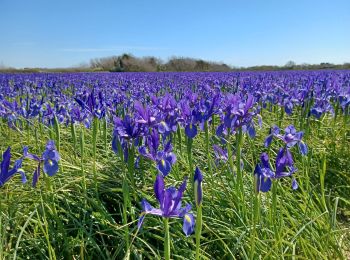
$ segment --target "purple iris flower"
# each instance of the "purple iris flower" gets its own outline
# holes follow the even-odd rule
[[[181,123],[182,121],[185,128],[185,132],[186,136],[192,139],[198,134],[197,124],[198,120],[197,113],[199,112],[195,110],[196,109],[190,107],[188,100],[182,100],[179,105],[181,112],[181,116],[179,120]]]
[[[90,128],[91,124],[91,116],[90,119],[88,115],[86,112],[82,112],[77,106],[75,106],[71,108],[70,113],[70,117],[71,123],[80,122],[78,123],[83,123],[86,128]]]
[[[157,122],[158,132],[164,136],[168,136],[171,131],[175,132],[177,129],[179,114],[179,108],[177,107],[177,103],[174,97],[168,93],[166,93],[163,97],[159,97],[152,95],[151,94],[151,99],[152,103],[156,108],[159,112],[158,114],[157,112]]]
[[[314,106],[316,107],[311,108],[310,113],[312,115],[318,119],[322,118],[321,117],[325,112],[322,107]]]
[[[228,158],[228,153],[226,149],[224,149],[217,145],[213,145],[213,148],[216,159],[215,157],[215,164],[218,165],[221,161],[226,162],[227,162]],[[241,159],[240,165],[241,169],[241,171],[244,167],[244,161]],[[235,156],[233,156],[233,160],[235,160]]]
[[[300,143],[304,133],[302,131],[298,132],[296,130],[294,126],[292,125],[291,125],[286,128],[285,129],[285,135],[283,136],[277,135],[277,137],[284,141],[288,148],[290,148],[294,146],[295,144]]]
[[[33,118],[40,114],[43,102],[43,100],[42,98],[40,104],[35,98],[29,99],[29,96],[27,96],[27,98],[23,100],[21,109],[20,113],[24,118],[28,119]],[[22,99],[21,100],[22,102]]]
[[[121,149],[121,151],[123,154],[124,163],[128,161],[129,150],[128,152],[128,142],[124,139],[120,138],[119,135],[114,132],[112,140],[112,150],[117,154],[119,154],[119,149]]]
[[[228,159],[228,153],[226,149],[224,149],[217,145],[213,145],[213,148],[216,159],[216,164],[217,164],[221,161],[222,161],[226,162]]]
[[[185,128],[185,133],[188,137],[192,139],[196,136],[198,132],[197,127],[195,124],[190,123],[186,125]]]
[[[1,103],[1,105],[0,109],[1,113],[0,113],[2,117],[7,118],[8,122],[8,126],[11,128],[15,128],[16,121],[18,120],[16,113],[18,109],[18,105],[16,101],[10,102],[5,99],[3,99]]]
[[[259,191],[266,192],[270,190],[272,182],[271,179],[274,175],[274,173],[270,167],[268,154],[264,153],[261,156],[261,163],[256,165],[256,167],[254,173],[256,176],[256,190]]]
[[[257,114],[254,108],[254,97],[249,94],[246,100],[242,99],[238,94],[234,95],[231,94],[226,97],[225,103],[226,107],[225,106],[224,112],[221,116],[222,120],[222,124],[219,125],[215,133],[219,136],[230,134],[228,131],[229,128],[232,133],[234,133],[238,130],[236,129],[242,128],[243,132],[247,132],[251,138],[255,137],[255,128],[254,124],[253,119]]]
[[[163,176],[167,176],[170,173],[172,165],[176,162],[176,157],[173,153],[169,153],[167,154],[164,152],[158,152],[157,155],[156,160],[157,158],[157,168],[159,172],[163,174]]]
[[[94,87],[90,94],[87,94],[85,91],[81,98],[74,98],[77,103],[81,106],[82,110],[87,112],[91,114],[91,115],[100,119],[104,117],[106,113],[105,105],[103,99],[104,101],[104,98],[101,91],[98,94],[98,101],[96,98],[94,92],[95,94],[95,89]]]
[[[32,186],[35,187],[40,176],[41,164],[43,161],[43,171],[51,177],[55,175],[58,172],[59,168],[58,161],[60,160],[60,156],[57,150],[56,149],[55,144],[53,140],[49,140],[46,145],[46,148],[41,157],[38,156],[34,154],[29,153],[28,150],[29,150],[27,146],[26,145],[23,149],[23,156],[24,158],[28,158],[34,160],[38,162],[38,165],[34,172],[32,183]]]
[[[135,112],[136,121],[137,123],[147,125],[145,126],[151,127],[157,123],[156,120],[156,118],[149,107],[144,107],[139,101],[135,101],[134,107],[136,114]]]
[[[192,213],[188,213],[191,209],[191,205],[186,203],[186,207],[182,207],[182,199],[183,193],[186,188],[187,180],[186,176],[178,190],[174,187],[165,188],[164,180],[162,175],[158,174],[155,181],[154,186],[154,190],[155,196],[160,205],[160,208],[155,208],[150,205],[147,200],[143,199],[141,202],[142,210],[141,215],[138,222],[138,228],[141,228],[146,214],[148,214],[165,217],[166,218],[183,218],[183,232],[188,236],[194,232],[195,221]]]
[[[124,119],[117,117],[114,118],[114,129],[112,141],[112,148],[115,153],[119,154],[119,148],[123,149],[122,150],[124,155],[124,161],[127,162],[129,154],[129,149],[135,145],[138,145],[140,138],[143,135],[141,126],[133,119],[129,115],[125,115]],[[120,147],[119,146],[120,143]]]
[[[52,108],[50,104],[46,104],[46,109],[44,110],[43,108],[43,114],[42,121],[46,123],[51,126],[54,125],[54,121],[55,113],[54,109]]]
[[[158,132],[161,134],[167,134],[171,130],[168,125],[165,121],[162,121],[158,123]]]
[[[139,148],[139,153],[143,156],[155,162],[156,162],[156,168],[157,168],[159,172],[163,174],[163,176],[167,176],[170,173],[172,165],[176,163],[176,157],[174,153],[172,153],[172,146],[170,141],[166,142],[163,146],[163,150],[159,150],[160,144],[159,136],[158,132],[154,129],[150,132],[152,133],[147,137],[146,141],[146,145]]]
[[[204,125],[206,121],[210,122],[213,114],[217,113],[217,108],[219,104],[219,94],[214,94],[214,96],[211,100],[210,97],[205,97],[201,98],[194,108],[192,113],[196,121],[200,123],[200,127],[203,131]]]
[[[271,144],[274,136],[275,136],[279,135],[280,129],[275,125],[271,127],[269,131],[269,135],[266,138],[264,142],[265,147],[269,147]]]
[[[281,178],[291,176],[296,170],[293,165],[294,165],[294,163],[292,155],[289,149],[284,148],[280,148],[280,149],[276,157],[276,167],[275,178]],[[290,171],[287,171],[287,167],[288,167]]]
[[[284,106],[285,112],[289,115],[291,115],[293,111],[293,104],[290,99],[288,99],[284,101]]]
[[[42,155],[42,159],[44,163],[43,170],[44,172],[50,176],[51,176],[55,175],[58,171],[59,167],[58,162],[60,160],[60,156],[58,152],[55,147],[55,144],[53,140],[49,140],[46,145],[46,148]]]
[[[276,158],[276,170],[274,171],[271,169],[267,153],[261,153],[261,163],[257,164],[254,173],[256,177],[256,188],[257,192],[261,191],[262,192],[268,192],[270,189],[272,184],[272,180],[291,176],[298,170],[294,166],[294,164],[291,152],[285,148],[281,148]],[[295,179],[296,178],[292,178],[292,187],[294,190],[298,188],[298,185]]]
[[[197,166],[196,168],[194,178],[194,190],[195,200],[197,207],[201,205],[203,196],[202,187],[203,176],[199,168]]]
[[[265,147],[271,146],[270,145],[273,139],[273,137],[275,137],[283,141],[288,149],[298,144],[300,151],[302,155],[306,155],[308,151],[308,147],[307,146],[302,140],[303,134],[305,134],[301,131],[298,133],[293,125],[289,125],[289,126],[285,128],[285,134],[283,135],[280,134],[280,130],[277,126],[273,126],[270,130],[269,134],[265,140]]]
[[[342,93],[339,96],[338,101],[339,99],[340,106],[341,106],[343,111],[347,111],[346,110],[350,105],[350,94]]]
[[[127,115],[122,119],[118,117],[114,118],[114,127],[115,125],[114,135],[118,135],[120,138],[130,140],[135,140],[139,137],[141,136],[142,130],[139,124],[133,119],[128,115]]]
[[[22,164],[22,158],[15,161],[14,166],[12,169],[10,169],[11,149],[9,146],[6,151],[5,151],[3,155],[3,159],[1,163],[0,176],[0,187],[1,187],[8,181],[17,173],[19,173],[20,174],[22,179],[22,183],[25,183],[27,180],[24,172],[22,168],[21,170]]]
[[[328,100],[320,98],[319,98],[315,100],[315,103],[311,109],[309,114],[317,118],[318,119],[320,119],[322,115],[328,113],[326,112],[330,112],[333,116],[334,114],[334,110]]]
[[[154,95],[151,95],[151,99],[153,104],[157,106],[157,108],[165,114],[172,116],[174,115],[177,108],[177,103],[174,97],[168,93],[164,93],[166,94],[162,97],[158,97]]]

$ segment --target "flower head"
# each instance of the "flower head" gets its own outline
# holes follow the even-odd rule
[[[42,155],[42,157],[40,157],[34,154],[29,153],[29,149],[26,145],[23,149],[23,158],[28,158],[32,160],[38,161],[38,165],[35,170],[33,175],[32,186],[35,187],[40,176],[41,166],[42,161],[44,163],[43,168],[44,173],[49,174],[47,175],[51,176],[55,175],[58,172],[59,168],[58,161],[60,160],[60,156],[57,150],[56,151],[55,143],[53,140],[49,140],[46,145],[46,148]]]
[[[194,178],[194,190],[195,200],[197,207],[201,205],[202,201],[203,194],[202,191],[202,186],[203,176],[199,168],[197,166],[196,168]]]
[[[222,118],[222,124],[219,125],[215,133],[219,136],[230,134],[231,132],[234,133],[240,128],[242,128],[243,132],[247,132],[251,138],[255,137],[255,129],[253,119],[257,114],[254,108],[254,98],[252,95],[248,94],[246,99],[242,98],[239,94],[234,95],[230,94],[226,97],[225,103],[225,107],[224,112],[221,116]]]
[[[157,130],[153,129],[149,135],[146,140],[146,145],[139,147],[139,151],[141,155],[155,162],[156,162],[156,167],[159,172],[166,176],[170,173],[172,166],[176,161],[176,157],[172,150],[172,146],[170,141],[163,144],[163,148],[164,149],[160,150],[160,144],[159,135]]]
[[[216,159],[216,163],[219,163],[219,161],[224,161],[225,163],[228,159],[228,154],[227,150],[222,148],[219,146],[215,144],[214,143],[213,148]]]
[[[256,191],[266,192],[270,190],[272,182],[272,180],[291,176],[298,170],[294,166],[294,164],[291,152],[285,148],[281,148],[277,155],[275,165],[276,163],[276,169],[274,172],[271,168],[269,160],[267,153],[261,153],[261,163],[256,165],[254,173],[256,177]],[[298,188],[298,185],[295,179],[296,178],[292,178],[292,187],[294,190]]]
[[[0,176],[0,187],[4,185],[12,177],[17,173],[21,174],[22,179],[22,183],[25,183],[27,180],[24,171],[21,169],[22,165],[22,158],[15,161],[14,166],[12,169],[10,169],[11,149],[9,146],[6,151],[5,151],[3,155],[3,159],[1,163]]]
[[[280,134],[280,130],[277,126],[273,126],[270,130],[269,134],[265,140],[265,145],[266,147],[270,146],[271,143],[273,139],[273,137],[275,137],[280,140],[282,140],[287,148],[291,148],[297,144],[302,155],[306,155],[308,151],[307,145],[302,141],[302,138],[304,134],[302,131],[297,132],[294,126],[292,125],[287,126],[284,131],[284,135]]]
[[[191,205],[186,203],[186,207],[182,207],[182,197],[186,187],[187,181],[186,177],[183,182],[178,189],[174,187],[165,188],[164,179],[162,175],[158,174],[155,181],[154,186],[154,190],[155,196],[160,206],[159,208],[155,208],[150,205],[147,200],[143,199],[141,202],[142,210],[143,210],[139,219],[138,226],[140,229],[143,223],[145,215],[148,214],[165,217],[166,218],[183,218],[183,229],[184,233],[188,236],[193,233],[195,224],[193,216],[189,211],[191,210]]]
[[[44,162],[43,171],[50,176],[51,176],[55,175],[58,171],[59,167],[58,162],[60,160],[60,156],[58,152],[55,147],[55,144],[53,140],[49,140],[47,143],[46,148],[42,155],[42,159]]]

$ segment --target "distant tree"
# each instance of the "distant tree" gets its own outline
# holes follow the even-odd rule
[[[153,56],[140,57],[136,57],[129,53],[125,53],[118,56],[114,56],[92,59],[90,62],[90,67],[86,70],[99,71],[124,72],[143,71],[147,72],[164,71],[216,71],[220,72],[236,70],[258,70],[262,71],[281,70],[306,70],[329,69],[350,69],[350,63],[341,64],[336,65],[326,62],[318,64],[306,64],[308,63],[297,64],[293,61],[288,61],[284,66],[266,65],[247,67],[232,67],[224,63],[208,61],[201,59],[197,59],[186,57],[173,56],[165,62]],[[79,69],[83,70],[85,66],[81,66]]]
[[[350,63],[344,63],[342,66],[343,69],[350,69]]]
[[[221,63],[211,62],[209,63],[209,67],[208,71],[215,71],[219,72],[230,71],[234,68],[232,68],[226,64],[225,63]]]
[[[173,57],[165,64],[167,72],[168,71],[195,71],[196,63],[196,62],[194,59],[185,57]]]
[[[196,61],[195,70],[200,71],[208,71],[210,66],[211,65],[207,62],[203,60],[198,60]]]
[[[133,55],[131,54],[124,53],[121,57],[121,59],[126,60],[127,60],[133,57]]]
[[[113,68],[110,69],[111,72],[124,72],[125,69],[121,58],[119,56],[118,58],[114,60],[114,64]]]
[[[319,63],[321,64],[319,65],[321,69],[330,69],[335,67],[335,65],[327,62],[321,62],[323,63]]]
[[[288,69],[293,69],[296,65],[297,64],[293,61],[289,61],[283,66]]]

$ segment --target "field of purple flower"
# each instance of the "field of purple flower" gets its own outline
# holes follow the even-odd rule
[[[275,258],[308,259],[348,258],[350,249],[350,163],[350,71],[285,71],[281,72],[181,73],[98,73],[0,74],[0,148],[2,155],[0,178],[0,259],[120,259],[124,258],[139,259],[266,259]]]

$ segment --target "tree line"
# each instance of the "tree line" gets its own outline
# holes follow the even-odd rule
[[[306,64],[308,63],[297,64],[293,61],[288,61],[284,66],[270,65],[264,65],[245,67],[237,67],[228,65],[224,63],[210,61],[206,61],[202,59],[197,59],[186,57],[172,57],[165,62],[158,58],[150,56],[144,57],[137,57],[131,54],[123,54],[121,55],[91,59],[89,64],[82,65],[68,68],[56,68],[52,69],[44,68],[27,68],[21,69],[9,68],[0,63],[0,72],[97,72],[101,71],[118,72],[146,72],[187,71],[192,72],[201,71],[214,72],[237,71],[262,71],[285,70],[308,70],[331,69],[350,69],[350,63],[336,64],[325,62],[318,64]]]
[[[227,64],[215,62],[205,61],[201,59],[197,59],[185,57],[172,57],[166,62],[154,57],[136,57],[130,54],[122,54],[124,55],[108,57],[92,59],[90,62],[90,66],[92,70],[99,71],[124,72],[142,72],[177,71],[229,71],[233,69],[229,66]]]

